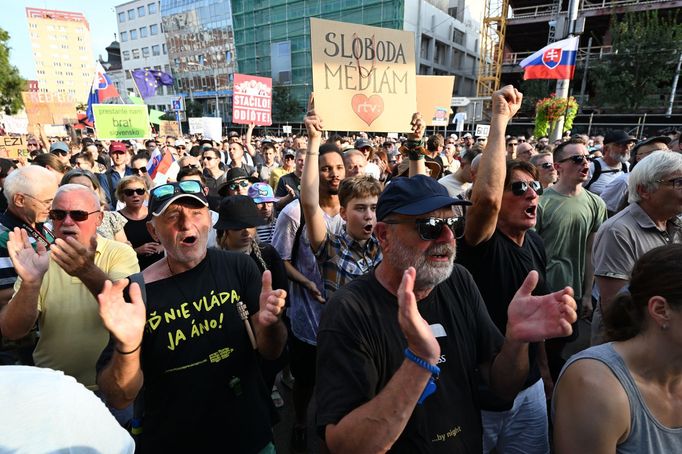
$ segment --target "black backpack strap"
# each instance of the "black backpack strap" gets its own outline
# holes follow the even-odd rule
[[[602,172],[602,169],[600,164],[598,160],[594,160],[593,162],[594,166],[594,170],[591,178],[587,184],[585,185],[585,189],[589,189],[592,184],[599,179],[600,176]]]

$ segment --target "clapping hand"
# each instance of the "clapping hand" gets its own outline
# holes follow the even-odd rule
[[[573,291],[571,287],[567,287],[562,290],[544,296],[535,296],[531,294],[538,282],[538,271],[531,271],[526,278],[512,300],[508,308],[508,319],[506,333],[508,339],[523,342],[536,342],[551,338],[569,336],[572,332],[571,324],[575,322],[577,318],[576,310],[577,306],[573,296]]]

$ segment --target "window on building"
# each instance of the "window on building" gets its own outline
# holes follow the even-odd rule
[[[447,47],[443,42],[436,41],[435,50],[435,55],[434,59],[436,63],[442,65],[446,65],[447,61]]]
[[[453,40],[454,42],[463,46],[465,45],[465,40],[466,36],[465,33],[459,30],[455,29],[453,32]]]
[[[160,45],[153,45],[152,48],[152,55],[155,56],[159,56],[161,53]]]
[[[421,44],[420,53],[421,58],[429,60],[429,51],[431,40],[432,39],[426,36],[422,36]]]
[[[137,11],[138,17],[142,17],[146,15],[146,11],[144,6],[141,6],[137,8]]]
[[[149,47],[142,47],[142,57],[144,58],[148,58],[149,56]]]
[[[150,14],[155,14],[157,11],[157,4],[155,3],[149,3],[147,6],[149,15]]]
[[[127,42],[128,40],[128,32],[126,31],[122,31],[120,35],[121,41],[122,42]]]
[[[146,26],[139,28],[140,36],[140,38],[144,38],[148,36],[148,30]]]
[[[162,45],[162,52],[165,56],[167,54],[167,50],[166,45],[164,42]]]
[[[130,59],[130,51],[124,51],[122,52],[123,60],[125,61],[129,61]]]
[[[132,29],[131,31],[130,29],[130,39],[132,40],[136,40],[138,37],[138,31],[136,29]]]
[[[151,36],[157,35],[159,31],[159,27],[158,24],[151,24],[149,27],[149,31]]]
[[[118,22],[121,23],[125,22],[125,12],[119,12],[118,15]]]
[[[133,9],[131,9],[127,11],[129,21],[135,19],[135,10]]]
[[[132,55],[133,59],[139,59],[140,57],[139,49],[133,49],[132,51]]]

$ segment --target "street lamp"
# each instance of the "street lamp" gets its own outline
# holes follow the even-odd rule
[[[215,108],[215,113],[216,117],[220,118],[219,105],[218,89],[217,76],[217,70],[214,68],[210,68],[202,64],[195,62],[187,62],[187,66],[194,66],[199,67],[203,69],[212,69],[214,78],[215,98],[216,105]]]

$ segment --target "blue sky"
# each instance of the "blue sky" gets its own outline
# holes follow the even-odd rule
[[[115,5],[126,3],[126,0],[2,0],[0,4],[2,11],[0,18],[0,27],[10,33],[10,62],[19,69],[21,76],[27,79],[35,79],[36,75],[32,57],[25,8],[29,7],[67,11],[80,12],[84,14],[90,26],[93,51],[93,61],[101,54],[106,61],[105,47],[114,40],[114,35],[117,31]]]

